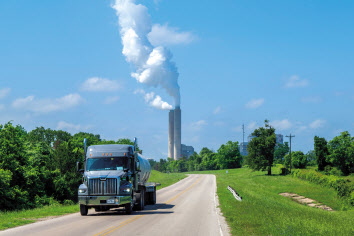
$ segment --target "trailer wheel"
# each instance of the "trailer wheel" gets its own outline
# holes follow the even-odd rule
[[[156,203],[156,190],[153,192],[152,192],[150,196],[151,196],[150,200],[150,204],[153,205],[157,204]]]
[[[85,205],[80,204],[80,213],[82,216],[86,216],[88,213],[88,207]]]

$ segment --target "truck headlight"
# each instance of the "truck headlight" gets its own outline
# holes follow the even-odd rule
[[[130,193],[130,188],[126,188],[121,190],[124,192],[125,193]]]
[[[86,191],[86,189],[79,189],[79,193],[85,193]]]

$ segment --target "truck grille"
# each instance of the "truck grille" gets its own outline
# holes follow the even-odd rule
[[[106,179],[89,179],[89,195],[115,195],[117,192],[117,179],[112,178],[108,178]]]

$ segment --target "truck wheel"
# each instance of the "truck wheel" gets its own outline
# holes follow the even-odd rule
[[[80,213],[82,216],[86,216],[88,213],[88,207],[85,205],[80,204]]]
[[[156,203],[156,191],[155,191],[151,193],[151,196],[150,201],[151,205],[155,205]]]
[[[131,214],[133,210],[133,205],[131,200],[131,203],[129,203],[125,204],[125,212],[128,216],[129,215]]]
[[[141,191],[142,195],[142,209],[140,210],[144,210],[145,202],[145,191],[143,190]]]
[[[143,210],[144,208],[144,198],[143,191],[139,192],[141,193],[136,193],[137,206],[136,207],[137,210]]]

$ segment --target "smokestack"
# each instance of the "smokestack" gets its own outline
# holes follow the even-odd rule
[[[176,106],[174,113],[174,159],[176,160],[180,159],[181,155],[181,110],[179,106]]]
[[[168,157],[173,158],[174,158],[174,110],[170,110],[169,113],[169,129],[168,127],[169,133],[169,141],[168,152]]]

